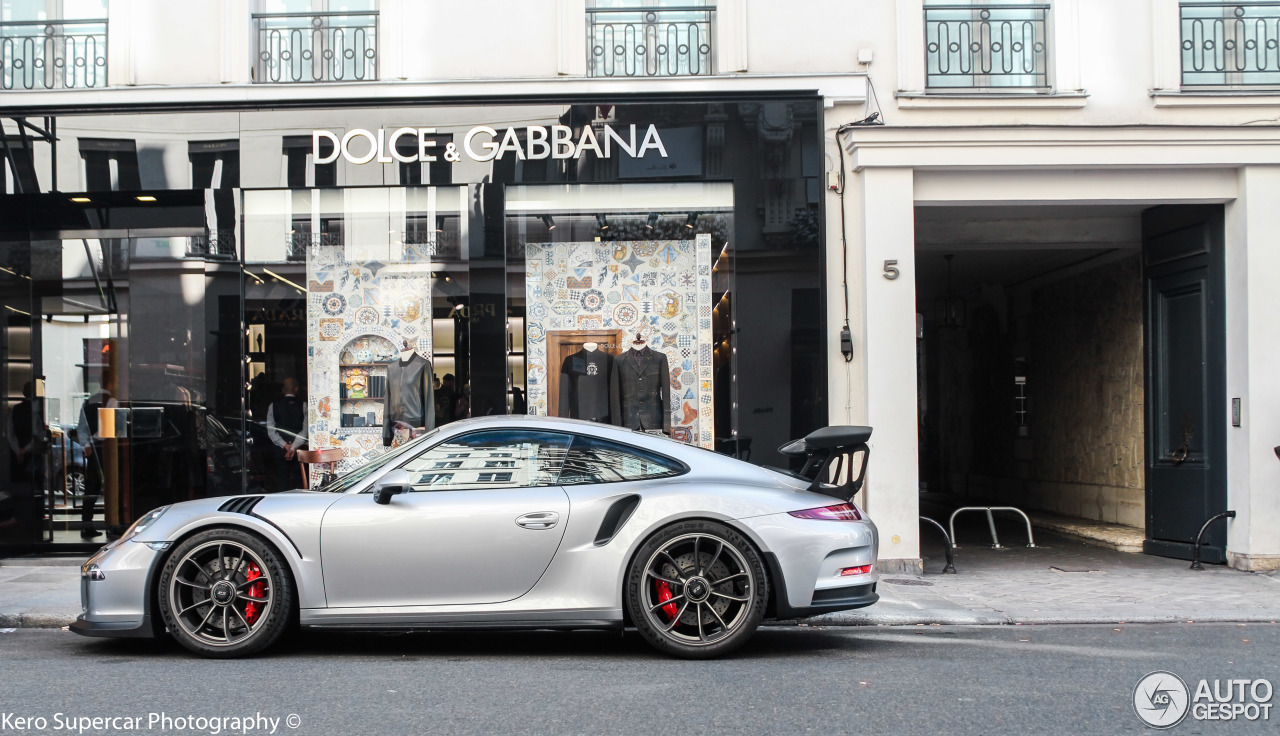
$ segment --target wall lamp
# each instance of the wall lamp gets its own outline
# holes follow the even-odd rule
[[[595,216],[599,229],[604,230],[610,228],[606,215],[598,212]]]
[[[688,216],[685,223],[685,227],[691,229],[695,228],[698,216],[698,212],[691,212]]]
[[[548,230],[553,230],[556,226],[555,222],[553,218],[550,214],[545,214],[541,216],[541,219],[546,226]]]
[[[657,223],[659,215],[656,213],[650,213],[647,220],[646,225],[647,229],[654,229]]]

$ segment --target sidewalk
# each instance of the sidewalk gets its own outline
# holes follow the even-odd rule
[[[22,627],[56,628],[69,625],[80,612],[79,576],[81,560],[53,558],[30,559],[13,558],[0,561],[0,629]]]
[[[870,608],[816,617],[804,623],[814,625],[1005,624],[1208,622],[1280,622],[1280,573],[1247,573],[1216,565],[1206,565],[1204,571],[1191,571],[1189,562],[1124,552],[1092,545],[1037,528],[1035,548],[1025,547],[1026,532],[1017,524],[999,528],[1001,544],[1012,545],[1000,550],[990,549],[984,527],[957,531],[963,545],[955,551],[957,574],[940,574],[945,562],[941,540],[925,540],[925,576],[893,574],[882,577],[878,590],[882,600]]]
[[[941,541],[926,541],[925,576],[890,574],[882,578],[878,590],[882,600],[869,608],[811,618],[802,623],[817,626],[876,626],[933,624],[1141,623],[1193,621],[1280,622],[1280,574],[1246,573],[1211,564],[1199,572],[1189,570],[1187,562],[1105,549],[1037,529],[1037,548],[1014,546],[995,551],[986,546],[982,528],[959,530],[963,546],[956,550],[957,574],[939,574],[944,564]],[[0,628],[66,626],[79,614],[79,568],[69,559],[52,566],[21,559],[0,561]],[[1026,533],[1012,526],[1000,529],[1001,543],[1019,545]]]

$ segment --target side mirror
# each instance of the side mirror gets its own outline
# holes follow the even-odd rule
[[[386,505],[390,503],[392,496],[412,491],[412,474],[402,469],[397,469],[389,472],[380,479],[376,487],[374,498],[375,504]]]

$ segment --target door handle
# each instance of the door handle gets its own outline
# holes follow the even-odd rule
[[[515,523],[519,526],[533,530],[543,530],[552,528],[557,525],[559,518],[559,514],[555,512],[532,512],[516,518]]]
[[[1175,466],[1181,465],[1187,459],[1189,452],[1189,447],[1193,431],[1193,424],[1191,418],[1184,414],[1181,424],[1182,440],[1182,444],[1172,452],[1170,458]]]

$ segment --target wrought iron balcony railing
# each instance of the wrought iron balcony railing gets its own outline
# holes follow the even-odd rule
[[[1280,2],[1186,2],[1180,4],[1182,84],[1188,86],[1264,85],[1280,87]]]
[[[33,90],[79,88],[98,88],[107,86],[107,19],[57,21],[17,21],[0,23],[0,90]]]
[[[925,11],[926,89],[937,90],[992,89],[1045,90],[1049,89],[1048,72],[1048,4],[975,4],[971,5],[927,5]]]
[[[690,6],[686,7],[587,8],[587,63],[588,77],[661,77],[710,75],[712,71],[714,6]]]
[[[330,12],[326,13],[287,13],[253,14],[253,20],[257,42],[254,81],[261,83],[297,83],[376,80],[378,75],[377,36],[378,12]]]

